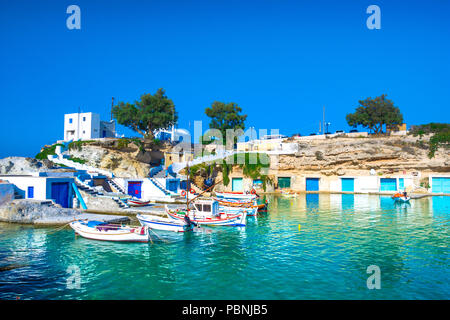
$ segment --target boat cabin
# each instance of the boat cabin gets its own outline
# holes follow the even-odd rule
[[[197,199],[193,204],[194,207],[197,212],[203,214],[207,215],[211,214],[217,216],[219,215],[219,205],[218,201],[214,200],[204,199]]]

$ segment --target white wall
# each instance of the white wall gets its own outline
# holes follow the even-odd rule
[[[81,139],[84,140],[96,138],[100,138],[100,116],[97,114],[89,112],[90,113],[79,113],[65,114],[64,119],[64,140],[68,141],[72,139],[75,140]],[[70,123],[70,119],[72,119],[72,123]],[[73,134],[70,133],[73,132]]]
[[[12,184],[17,188],[19,192],[25,198],[29,200],[28,187],[34,187],[34,195],[32,199],[39,200],[51,200],[51,184],[54,182],[69,182],[69,196],[68,203],[70,208],[72,204],[73,193],[71,183],[75,180],[72,178],[46,177],[28,176],[0,176],[1,179],[7,181]]]

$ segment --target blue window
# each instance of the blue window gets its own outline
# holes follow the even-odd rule
[[[83,121],[86,121],[86,117],[83,117]]]
[[[72,118],[69,118],[69,122],[70,124],[74,121],[73,120]]]
[[[29,186],[28,189],[28,198],[34,198],[34,188],[33,186]]]

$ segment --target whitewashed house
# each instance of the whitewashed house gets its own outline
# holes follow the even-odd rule
[[[0,179],[14,185],[14,192],[20,197],[25,199],[44,200],[51,200],[65,208],[71,208],[73,205],[74,194],[72,185],[75,179],[68,174],[54,175],[43,172],[38,172],[28,175],[1,175]]]
[[[107,121],[101,121],[99,114],[89,112],[85,113],[77,113],[65,114],[64,119],[64,141],[77,140],[85,140],[101,138],[108,138],[115,137],[115,120]]]

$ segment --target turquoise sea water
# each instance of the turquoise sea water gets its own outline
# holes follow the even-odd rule
[[[450,215],[450,197],[436,197],[414,200],[409,204],[395,205],[389,197],[368,195],[330,195],[306,194],[296,198],[270,197],[269,213],[250,219],[247,228],[212,228],[185,235],[172,234],[165,237],[167,242],[157,241],[153,244],[100,242],[76,237],[71,229],[54,232],[55,228],[36,228],[20,225],[0,224],[0,268],[14,264],[16,268],[0,271],[0,299],[126,299],[450,299],[448,251]],[[369,265],[377,265],[381,271],[381,289],[368,290],[366,282],[369,275],[366,271]],[[66,287],[71,265],[80,270],[80,289]]]

